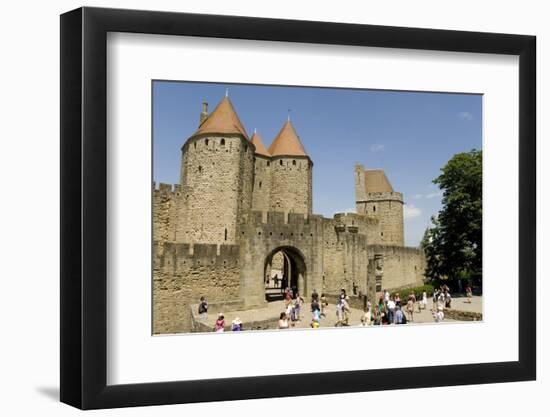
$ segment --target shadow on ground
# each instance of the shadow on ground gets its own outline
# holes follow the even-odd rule
[[[57,402],[58,400],[59,402],[60,392],[59,387],[49,386],[51,387],[36,387],[36,391],[46,397]]]

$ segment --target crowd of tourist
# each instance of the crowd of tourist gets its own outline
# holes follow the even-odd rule
[[[419,312],[428,308],[428,297],[425,290],[418,301],[414,293],[409,293],[404,300],[397,291],[391,295],[389,291],[384,290],[376,303],[366,302],[360,321],[359,326],[406,324],[414,321],[415,310]],[[287,329],[296,327],[305,315],[305,299],[296,291],[288,287],[283,291],[284,309],[280,314],[277,325],[277,329]],[[311,313],[310,327],[315,329],[321,327],[321,320],[328,320],[326,314],[329,303],[326,294],[319,295],[314,289],[310,298],[309,312]],[[444,318],[444,308],[451,308],[452,297],[449,288],[445,285],[433,292],[431,313],[435,322],[442,322]],[[346,289],[341,289],[335,303],[336,319],[334,326],[338,327],[345,326],[350,326],[350,319],[351,313],[350,298],[346,293]],[[208,308],[208,304],[205,298],[201,296],[198,311],[201,320],[206,320]],[[223,313],[219,313],[213,331],[222,333],[225,329],[225,319]],[[242,331],[242,322],[238,316],[231,323],[231,331]],[[467,297],[470,301],[473,294],[469,286],[466,290]]]

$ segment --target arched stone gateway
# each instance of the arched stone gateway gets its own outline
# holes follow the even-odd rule
[[[292,288],[293,294],[300,293],[303,297],[306,292],[307,272],[306,263],[302,254],[297,248],[290,246],[282,246],[274,249],[266,256],[264,267],[264,276],[270,276],[269,285],[266,285],[265,298],[268,302],[282,299],[285,288]],[[278,256],[282,259],[281,265],[277,265],[277,269],[273,269],[273,262]]]
[[[261,212],[253,212],[247,223],[241,226],[241,232],[249,238],[240,241],[240,298],[244,303],[245,307],[255,307],[267,304],[265,283],[266,270],[275,255],[282,251],[287,263],[289,285],[293,282],[306,300],[313,289],[321,290],[323,270],[323,229],[324,225],[322,216],[297,214],[291,213],[287,215],[283,213],[270,212],[264,217]]]

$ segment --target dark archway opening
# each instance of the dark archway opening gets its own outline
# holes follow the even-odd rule
[[[290,247],[281,247],[272,251],[266,258],[264,268],[265,297],[267,302],[283,300],[285,288],[290,288],[295,298],[297,293],[305,294],[306,270],[304,258],[297,249]]]

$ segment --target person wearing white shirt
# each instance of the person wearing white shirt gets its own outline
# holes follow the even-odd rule
[[[395,317],[395,308],[396,306],[395,302],[392,296],[387,303],[388,315],[389,323],[392,324],[394,323]]]
[[[434,319],[436,323],[443,322],[444,318],[444,316],[443,307],[438,307],[437,311],[438,312],[434,313]]]

